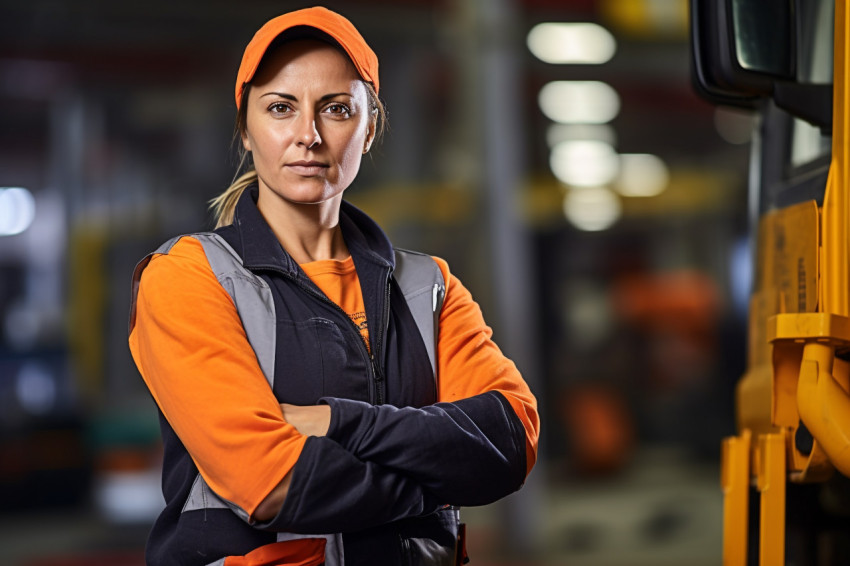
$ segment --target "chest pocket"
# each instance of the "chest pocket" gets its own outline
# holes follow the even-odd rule
[[[349,332],[343,332],[335,322],[323,318],[313,317],[305,320],[278,320],[277,325],[278,349],[276,363],[276,377],[273,389],[279,401],[299,405],[313,405],[323,396],[330,396],[366,400],[369,361],[362,347],[355,342],[360,338]]]

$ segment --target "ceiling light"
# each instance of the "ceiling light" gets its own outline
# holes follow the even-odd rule
[[[32,223],[35,213],[35,201],[31,192],[24,188],[15,187],[7,188],[0,187],[0,236],[9,236],[18,234],[26,230]]]
[[[555,176],[562,182],[572,186],[585,187],[605,185],[611,182],[616,177],[619,167],[618,157],[612,146],[604,142],[588,140],[562,142],[556,145],[550,153],[550,166]]]
[[[616,117],[620,109],[620,99],[616,91],[606,83],[598,81],[554,81],[544,85],[538,96],[538,103],[543,113],[554,122],[563,123],[604,124]]]
[[[579,141],[584,140],[604,142],[612,146],[616,146],[617,138],[615,130],[609,125],[585,124],[563,124],[553,123],[548,126],[546,132],[547,145],[551,148],[562,142],[569,141]]]
[[[669,173],[666,164],[657,156],[650,154],[619,154],[619,172],[615,187],[621,195],[631,197],[649,197],[658,195],[665,190],[669,182]]]
[[[609,228],[621,217],[622,209],[618,197],[610,189],[603,187],[591,187],[593,188],[572,189],[566,194],[563,205],[565,216],[576,227],[584,231],[600,231]]]
[[[546,63],[561,64],[601,64],[611,60],[616,50],[616,41],[609,31],[595,23],[540,23],[532,28],[527,37],[527,45],[530,51],[538,58]]]

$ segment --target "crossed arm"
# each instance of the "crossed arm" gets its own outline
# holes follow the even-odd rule
[[[322,437],[327,434],[331,415],[329,405],[299,406],[287,404],[280,404],[284,420],[294,427],[301,435]],[[263,500],[256,509],[254,513],[254,518],[263,522],[271,520],[279,513],[290,487],[292,479],[292,469],[286,473],[281,481]]]
[[[411,479],[439,503],[459,505],[477,505],[489,503],[519,488],[535,462],[538,428],[536,401],[511,361],[506,358],[492,341],[490,330],[484,323],[480,310],[460,282],[452,278],[444,262],[437,260],[448,283],[447,293],[440,320],[439,365],[439,403],[420,408],[371,405],[347,399],[325,398],[315,407],[281,406],[284,419],[303,434],[325,437],[361,461],[377,464],[385,470]],[[284,501],[289,485],[286,478],[264,503],[271,503],[263,512],[270,514]]]

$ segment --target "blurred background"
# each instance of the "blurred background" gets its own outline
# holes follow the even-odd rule
[[[325,2],[354,21],[381,59],[381,94],[389,109],[389,133],[365,162],[347,197],[382,223],[396,245],[444,257],[480,303],[497,341],[518,364],[538,397],[543,423],[539,462],[523,491],[495,505],[465,510],[472,564],[664,565],[721,563],[720,438],[734,431],[733,388],[745,365],[745,318],[751,271],[747,229],[747,166],[753,116],[713,107],[697,98],[690,85],[687,0],[349,0]],[[235,171],[233,82],[243,48],[260,25],[280,13],[314,4],[300,1],[150,0],[141,3],[94,0],[0,0],[0,551],[3,563],[22,566],[141,565],[147,529],[163,504],[159,488],[159,433],[155,407],[129,355],[126,336],[130,276],[135,262],[172,235],[211,228],[207,202],[229,185]]]

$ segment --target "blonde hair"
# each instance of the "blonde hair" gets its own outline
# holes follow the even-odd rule
[[[234,179],[229,187],[222,193],[209,201],[209,206],[215,216],[215,229],[232,224],[236,205],[245,189],[258,181],[258,175],[252,164],[246,172],[239,174],[249,161],[249,156],[242,143],[242,137],[247,128],[247,116],[248,94],[251,87],[250,83],[245,85],[242,95],[242,99],[237,114],[233,142],[238,148],[239,162]],[[387,117],[386,108],[377,95],[371,82],[363,81],[369,98],[370,113],[377,116],[376,130],[373,143],[379,141],[386,129]]]
[[[233,220],[236,205],[244,190],[249,186],[257,182],[258,177],[256,170],[252,169],[237,178],[224,192],[210,201],[210,205],[216,220],[215,228],[219,228],[231,224]]]

